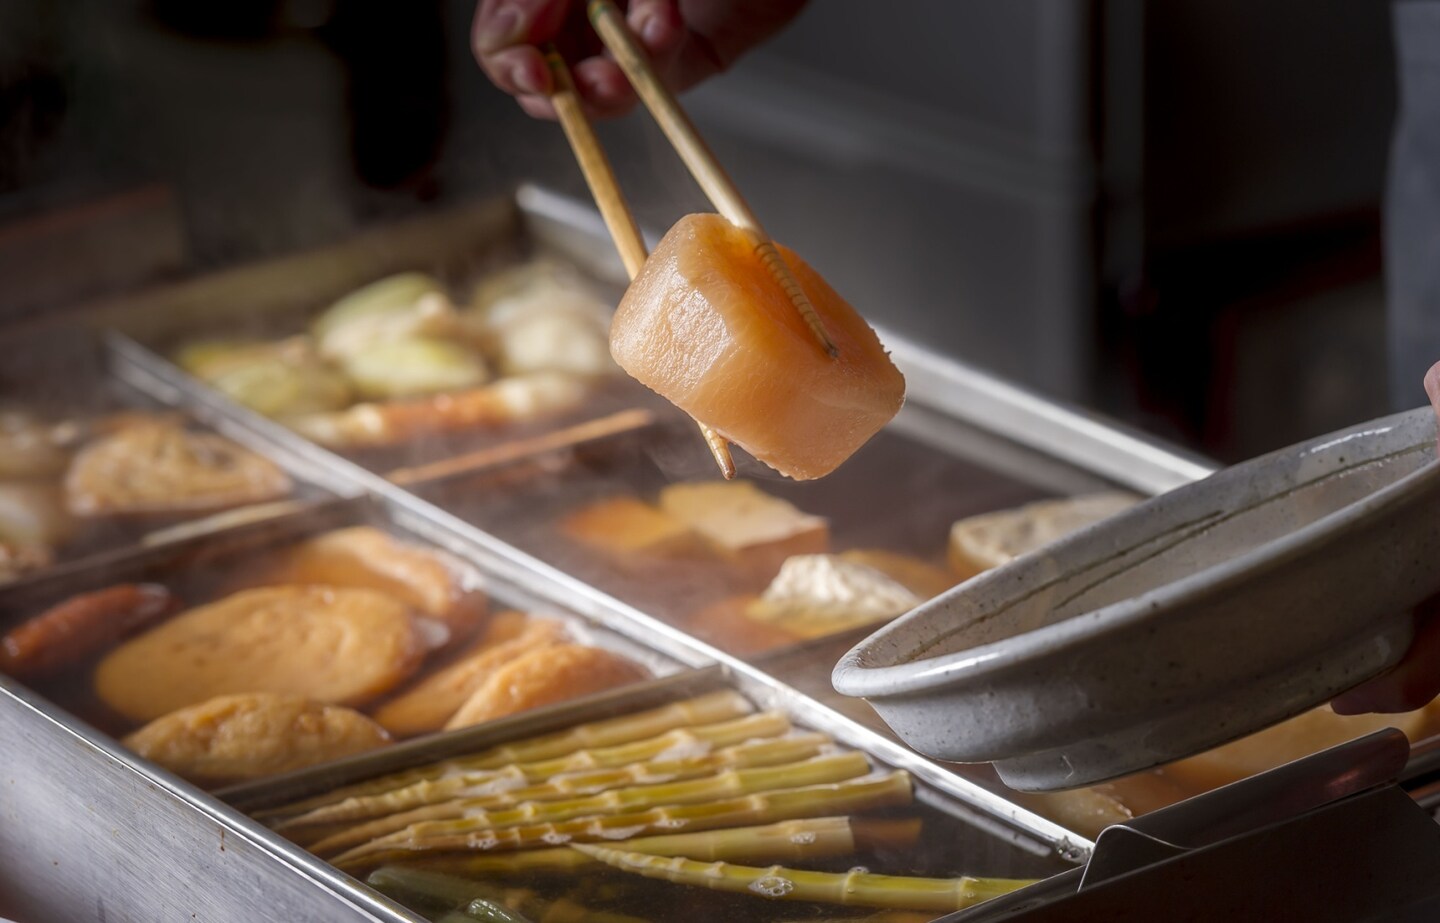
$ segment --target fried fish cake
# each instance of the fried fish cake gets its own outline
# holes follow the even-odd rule
[[[424,678],[373,712],[374,719],[396,736],[409,736],[439,730],[494,673],[506,664],[535,651],[562,643],[568,639],[563,625],[554,619],[532,618],[518,612],[506,612],[498,615],[475,644],[455,661]]]
[[[353,709],[319,703],[300,696],[271,693],[248,693],[218,696],[162,716],[122,740],[134,752],[198,784],[212,787],[287,772],[377,748],[391,741],[384,728]]]
[[[427,649],[419,627],[408,606],[393,597],[372,590],[313,586],[285,586],[247,590],[185,612],[118,647],[103,659],[94,673],[95,692],[115,711],[134,720],[147,721],[218,695],[263,692],[299,695],[327,704],[362,705],[397,687],[416,669]]]
[[[131,514],[204,513],[276,499],[288,494],[293,484],[287,474],[272,462],[216,434],[190,432],[178,424],[162,421],[143,421],[129,424],[86,445],[76,456],[68,469],[64,484],[67,506],[73,515],[90,517]]]
[[[445,725],[447,730],[473,725],[547,705],[625,685],[648,678],[649,672],[639,665],[609,650],[578,644],[561,644],[534,650],[515,659],[492,673]]]
[[[485,596],[466,583],[465,565],[441,551],[404,542],[371,526],[356,526],[326,532],[297,544],[282,556],[280,565],[260,579],[267,584],[315,584],[374,589],[392,596],[419,610],[468,633],[485,611]]]

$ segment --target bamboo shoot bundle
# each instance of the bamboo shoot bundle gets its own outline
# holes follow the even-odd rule
[[[655,736],[669,730],[714,722],[749,714],[754,709],[740,694],[731,690],[724,690],[637,713],[575,726],[564,730],[498,746],[474,755],[439,762],[332,790],[328,793],[255,813],[258,820],[290,817],[351,798],[386,792],[418,782],[450,777],[469,771],[497,769],[511,764],[533,762],[557,757],[585,749],[611,746]]]
[[[829,740],[824,734],[812,733],[729,748],[704,756],[684,759],[631,764],[625,767],[561,775],[534,786],[451,800],[385,816],[327,836],[308,846],[319,856],[331,855],[418,823],[463,818],[480,811],[493,811],[530,802],[555,801],[629,787],[633,790],[648,783],[660,784],[708,776],[725,769],[762,767],[815,757]]]
[[[879,776],[758,793],[728,800],[685,805],[668,805],[639,811],[495,829],[484,828],[419,837],[392,836],[366,844],[335,858],[332,862],[343,869],[369,868],[383,863],[408,859],[425,852],[471,852],[494,853],[561,845],[577,842],[611,841],[675,832],[683,828],[688,832],[773,823],[785,820],[871,810],[910,803],[914,795],[909,773],[898,771]]]

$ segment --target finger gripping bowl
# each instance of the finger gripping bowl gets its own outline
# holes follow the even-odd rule
[[[866,698],[896,733],[922,753],[953,762],[994,762],[1002,780],[1018,790],[1043,791],[1087,785],[1200,752],[1297,714],[1381,672],[1399,660],[1412,638],[1411,606],[1440,590],[1440,468],[1435,459],[1435,415],[1427,408],[1387,417],[1271,453],[1158,497],[965,583],[885,626],[845,655],[833,671],[837,691]]]

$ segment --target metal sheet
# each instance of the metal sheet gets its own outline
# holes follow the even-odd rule
[[[0,375],[0,410],[32,413],[39,419],[53,423],[77,424],[77,452],[96,437],[84,434],[87,423],[117,414],[176,415],[174,395],[151,388],[137,388],[105,373],[105,348],[100,339],[81,332],[45,328],[19,334],[0,331],[0,352],[6,356]],[[27,572],[9,583],[0,579],[0,588],[54,574],[74,573],[143,544],[158,544],[178,532],[196,532],[223,527],[249,516],[275,515],[306,504],[323,501],[333,495],[323,469],[271,451],[224,419],[188,414],[181,421],[192,430],[200,424],[277,463],[290,477],[293,485],[285,497],[270,502],[207,513],[180,513],[142,516],[120,515],[74,518],[74,535],[58,547],[54,564]],[[62,489],[64,471],[32,479]]]
[[[29,923],[124,923],[159,920],[195,920],[210,923],[248,923],[260,919],[313,923],[420,922],[419,918],[382,897],[342,886],[337,875],[314,864],[297,863],[271,834],[223,804],[126,753],[113,742],[0,675],[0,771],[6,784],[0,785],[0,915]]]

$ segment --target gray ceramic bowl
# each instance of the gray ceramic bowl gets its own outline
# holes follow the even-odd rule
[[[1413,636],[1409,608],[1440,589],[1440,464],[1436,464],[1434,413],[1427,408],[1367,423],[1260,457],[1169,493],[966,582],[879,630],[843,657],[832,674],[838,692],[866,698],[897,733],[920,752],[945,760],[994,763],[1005,783],[1036,792],[1087,785],[1203,751],[1297,714],[1386,669],[1401,657]]]

